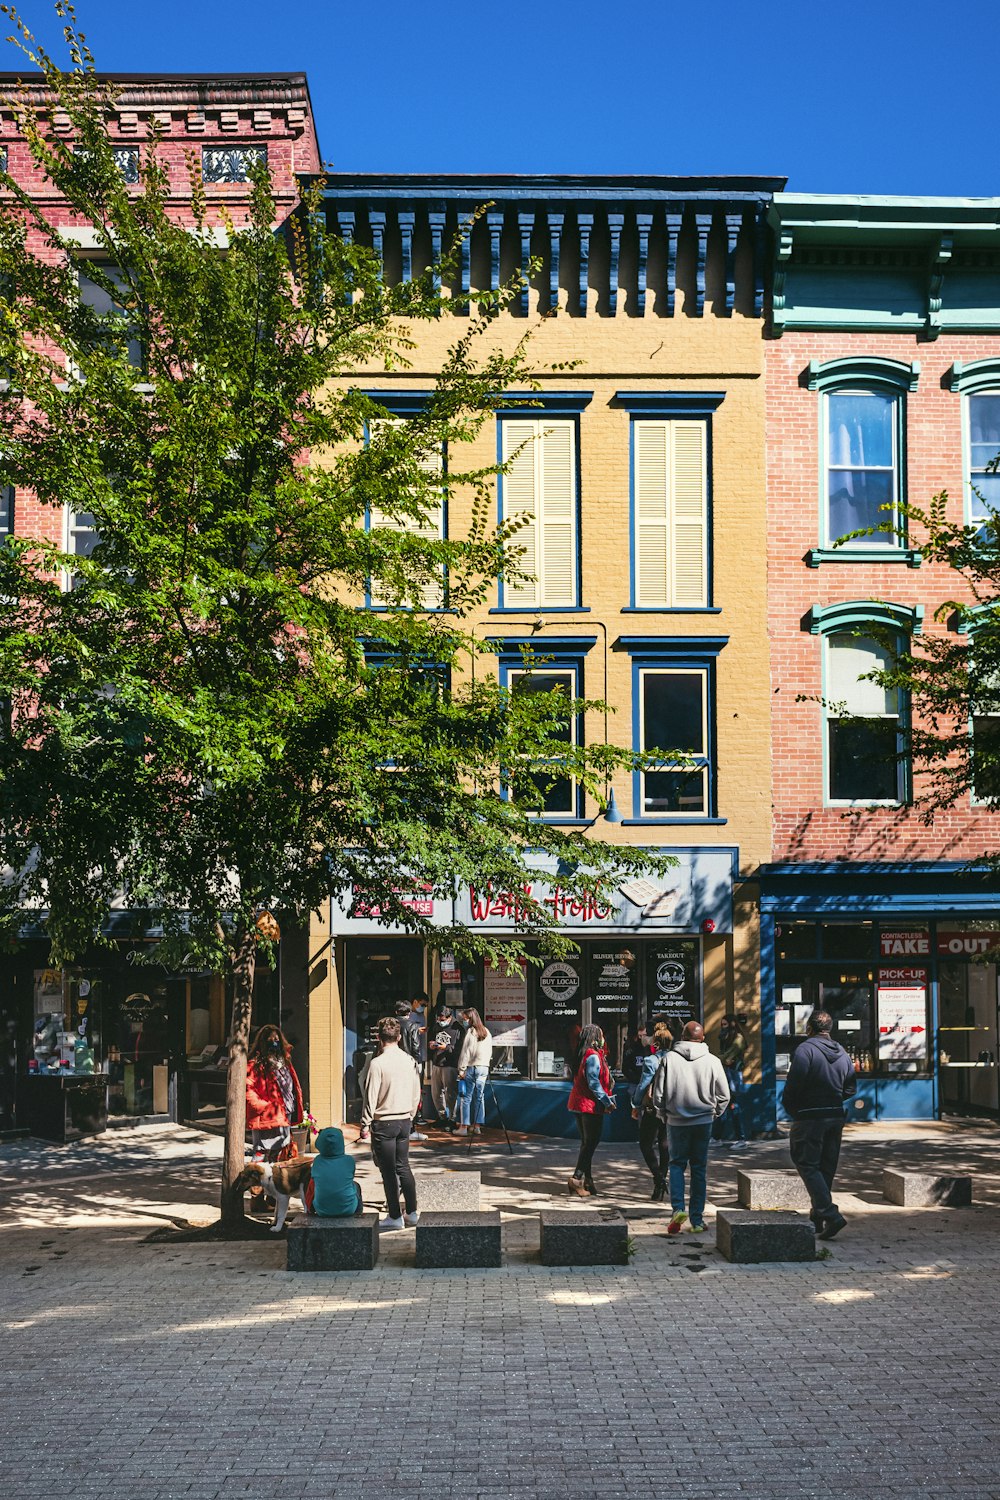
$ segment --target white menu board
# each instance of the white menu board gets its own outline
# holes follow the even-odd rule
[[[526,961],[522,959],[512,973],[505,966],[494,967],[487,958],[484,962],[484,1021],[491,1033],[495,1046],[526,1047],[527,997]]]

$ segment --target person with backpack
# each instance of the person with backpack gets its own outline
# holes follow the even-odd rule
[[[825,1010],[816,1010],[808,1017],[806,1038],[797,1046],[791,1060],[782,1099],[783,1108],[792,1120],[789,1142],[791,1159],[810,1194],[812,1219],[819,1239],[832,1239],[848,1223],[832,1199],[832,1188],[839,1158],[845,1118],[844,1102],[856,1093],[857,1081],[854,1065],[844,1048],[832,1038],[832,1017]]]
[[[421,1084],[420,1102],[412,1122],[411,1141],[425,1142],[428,1138],[417,1130],[421,1119],[423,1095],[422,1089],[427,1052],[427,1036],[426,1009],[430,1000],[424,991],[412,997],[408,1011],[404,1002],[400,1008],[401,1033],[399,1046],[414,1062]]]
[[[688,1218],[685,1203],[686,1174],[690,1165],[690,1220],[692,1233],[704,1233],[704,1214],[707,1192],[707,1163],[713,1123],[728,1107],[730,1095],[723,1065],[708,1049],[701,1024],[692,1020],[684,1026],[681,1039],[666,1056],[653,1081],[652,1098],[655,1109],[667,1126],[669,1149],[669,1185],[672,1215],[666,1232],[670,1235],[679,1234]]]
[[[592,1173],[593,1158],[603,1133],[605,1115],[614,1111],[613,1087],[605,1050],[605,1041],[601,1028],[591,1024],[582,1028],[574,1059],[573,1083],[567,1107],[575,1116],[581,1143],[576,1166],[568,1181],[568,1191],[581,1197],[596,1194]]]
[[[668,1153],[666,1125],[653,1106],[651,1095],[654,1079],[673,1042],[672,1034],[664,1021],[657,1021],[654,1025],[652,1035],[653,1050],[644,1057],[633,1095],[632,1117],[639,1122],[639,1142],[640,1150],[653,1178],[652,1201],[664,1201],[667,1191]]]
[[[641,1023],[634,1034],[627,1040],[622,1055],[622,1076],[634,1088],[639,1082],[645,1061],[651,1054],[650,1040],[645,1023]]]

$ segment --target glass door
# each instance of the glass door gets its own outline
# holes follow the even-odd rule
[[[996,964],[944,958],[939,965],[940,1014],[937,1042],[938,1046],[941,1110],[965,1114],[997,1114],[1000,1110],[998,1090],[998,968]]]

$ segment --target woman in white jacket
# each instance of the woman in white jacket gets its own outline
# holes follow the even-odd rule
[[[458,1061],[459,1099],[461,1124],[456,1134],[462,1136],[471,1133],[480,1133],[485,1114],[484,1093],[493,1051],[492,1037],[475,1008],[468,1008],[462,1013],[468,1025],[461,1047]]]

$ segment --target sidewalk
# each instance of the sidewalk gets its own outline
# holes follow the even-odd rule
[[[1000,1131],[990,1124],[850,1126],[836,1195],[850,1222],[824,1262],[733,1268],[716,1254],[713,1234],[669,1240],[637,1151],[602,1145],[594,1165],[601,1198],[627,1210],[637,1253],[629,1268],[565,1272],[537,1264],[537,1208],[565,1201],[573,1143],[519,1138],[511,1158],[500,1135],[467,1152],[454,1142],[413,1146],[417,1170],[472,1167],[484,1173],[484,1201],[504,1213],[505,1266],[499,1271],[416,1272],[410,1232],[382,1236],[383,1261],[373,1274],[295,1276],[284,1271],[284,1243],[145,1245],[157,1224],[214,1218],[221,1148],[219,1138],[169,1125],[118,1131],[71,1148],[20,1142],[0,1148],[0,1269],[4,1282],[0,1416],[7,1497],[229,1500],[233,1497],[370,1499],[388,1493],[483,1500],[583,1497],[900,1497],[1000,1497],[1000,1430],[994,1390],[1000,1320]],[[972,1170],[977,1204],[968,1210],[902,1210],[880,1202],[881,1166]],[[709,1212],[734,1201],[738,1166],[788,1168],[786,1142],[712,1153]],[[382,1198],[370,1162],[357,1147],[366,1202]]]

